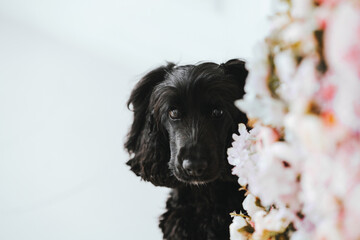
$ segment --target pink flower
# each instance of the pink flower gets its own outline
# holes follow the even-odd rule
[[[360,129],[360,116],[359,112],[360,100],[360,95],[358,94],[360,90],[360,47],[359,43],[360,35],[360,8],[350,2],[345,2],[334,9],[334,13],[329,20],[327,31],[325,33],[325,55],[331,71],[337,80],[337,86],[338,90],[335,96],[334,105],[335,112],[341,122],[352,129]]]
[[[275,17],[274,27],[260,58],[250,64],[250,72],[244,99],[235,104],[249,116],[248,117],[257,119],[257,123],[249,133],[244,125],[239,126],[240,136],[234,135],[234,144],[229,150],[229,163],[234,165],[233,173],[239,176],[239,184],[247,186],[249,195],[242,204],[251,218],[241,220],[254,227],[255,233],[246,235],[246,239],[268,239],[284,232],[289,224],[294,224],[295,232],[287,232],[287,237],[293,240],[308,239],[322,240],[327,239],[360,239],[360,168],[360,4],[350,0],[319,0],[316,7],[311,0],[293,0],[289,10],[291,15],[281,14]],[[268,78],[269,70],[273,70],[278,86],[269,93]],[[314,41],[313,33],[316,29],[324,32],[324,44]],[[319,59],[325,56],[326,72],[317,70]],[[269,50],[274,58],[270,62],[267,57]]]

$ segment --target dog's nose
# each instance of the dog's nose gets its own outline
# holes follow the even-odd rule
[[[184,159],[182,164],[183,168],[189,175],[193,176],[197,176],[197,177],[202,175],[207,167],[207,163],[206,161],[202,161],[198,160],[199,161],[193,161],[186,159]]]

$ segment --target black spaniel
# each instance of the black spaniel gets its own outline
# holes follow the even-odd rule
[[[159,225],[163,232],[164,240],[218,240],[229,239],[229,226],[231,222],[230,212],[243,210],[241,206],[244,195],[240,192],[236,177],[231,174],[231,167],[227,161],[227,149],[232,143],[232,134],[237,132],[239,122],[247,124],[247,116],[234,106],[234,101],[241,98],[244,94],[244,84],[248,73],[243,61],[234,59],[220,65],[208,62],[194,65],[177,66],[171,63],[153,70],[141,79],[132,92],[127,105],[134,111],[134,120],[125,145],[131,157],[127,163],[135,174],[157,186],[162,186],[173,188],[166,205],[167,210],[161,217]]]

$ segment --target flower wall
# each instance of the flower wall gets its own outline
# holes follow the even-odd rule
[[[248,192],[242,207],[248,212],[235,214],[230,230],[232,240],[251,239],[360,239],[360,0],[290,0],[277,2],[280,10],[271,18],[272,24],[271,34],[256,48],[255,59],[248,64],[249,74],[245,89],[247,94],[235,104],[247,114],[253,127],[249,130],[241,123],[239,129],[240,135],[234,135],[233,147],[228,150],[228,161],[234,166],[233,171],[239,178],[239,184]]]

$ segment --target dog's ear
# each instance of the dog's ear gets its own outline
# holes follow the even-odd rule
[[[170,158],[170,150],[166,132],[163,130],[152,131],[155,129],[151,106],[149,106],[151,96],[155,87],[165,79],[167,73],[170,72],[175,65],[170,63],[165,66],[160,67],[146,74],[137,84],[134,88],[127,103],[134,113],[134,117],[133,122],[125,143],[125,147],[132,158],[127,163],[135,174],[142,177],[145,181],[150,181],[155,185],[167,186],[172,182],[168,179],[170,175],[167,164]]]
[[[164,80],[165,76],[175,65],[171,63],[167,64],[169,65],[163,66],[153,70],[144,76],[136,85],[133,90],[127,103],[128,108],[131,108],[134,113],[134,118],[132,126],[130,131],[128,135],[128,138],[125,144],[125,148],[131,153],[135,152],[139,147],[141,134],[146,124],[147,119],[147,115],[151,114],[151,110],[149,107],[150,98],[155,86],[162,82]]]
[[[232,59],[220,65],[224,70],[224,73],[230,77],[236,84],[237,85],[240,92],[241,97],[243,96],[245,92],[244,91],[245,81],[248,75],[248,71],[245,66],[245,62],[241,60],[237,59]]]
[[[235,86],[232,89],[234,97],[233,99],[235,102],[235,100],[243,98],[245,91],[244,89],[247,76],[248,76],[248,71],[245,66],[245,62],[241,60],[237,59],[232,59],[220,65],[223,69],[224,73],[229,81],[229,85]],[[237,124],[241,122],[242,123],[247,124],[248,120],[246,114],[242,112],[239,109],[235,108],[233,108],[237,110],[234,110],[232,116],[233,114],[234,124],[234,128],[237,129]]]

